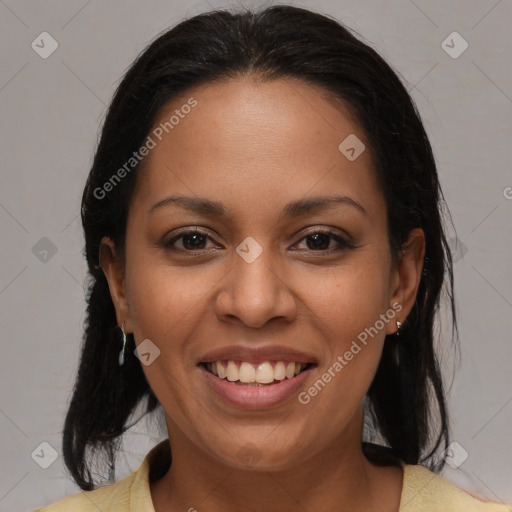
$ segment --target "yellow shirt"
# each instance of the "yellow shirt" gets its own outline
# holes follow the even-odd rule
[[[89,491],[85,491],[66,497],[51,505],[38,509],[35,512],[155,512],[151,498],[149,482],[154,472],[159,472],[163,467],[167,468],[169,464],[169,444],[167,438],[151,449],[138,469],[120,481]],[[464,491],[421,465],[410,465],[402,463],[403,473],[403,484],[399,512],[512,512],[512,506],[493,502],[484,502]]]

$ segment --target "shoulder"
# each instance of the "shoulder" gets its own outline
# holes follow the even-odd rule
[[[125,478],[113,484],[103,486],[91,491],[83,491],[64,498],[52,504],[34,511],[35,512],[97,512],[100,510],[103,512],[112,512],[120,510],[121,505],[123,509],[129,510],[130,502],[130,493],[135,477],[136,471]]]
[[[159,443],[150,450],[137,470],[115,483],[103,486],[91,491],[83,491],[62,499],[48,506],[38,509],[32,512],[117,512],[121,510],[150,512],[154,510],[151,497],[150,486],[150,481],[164,474],[169,467],[171,459],[169,440],[167,439]]]
[[[424,466],[403,464],[404,477],[402,494],[399,512],[500,512],[512,512],[512,505],[482,500],[474,496],[434,473]]]

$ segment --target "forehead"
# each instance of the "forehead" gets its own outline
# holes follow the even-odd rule
[[[319,87],[297,80],[278,80],[263,82],[247,77],[223,82],[209,83],[192,89],[171,101],[160,111],[150,134],[155,144],[145,158],[143,175],[138,192],[138,200],[145,202],[156,200],[168,193],[180,193],[193,196],[224,198],[226,203],[233,202],[247,205],[265,202],[270,208],[270,200],[277,192],[291,200],[304,195],[336,192],[356,195],[378,193],[373,167],[372,153],[364,132],[349,108]],[[364,148],[356,159],[347,159],[345,140],[359,152]]]

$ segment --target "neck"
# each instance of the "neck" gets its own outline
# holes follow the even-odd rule
[[[402,486],[402,470],[398,467],[380,467],[373,464],[364,456],[361,448],[362,418],[358,424],[351,424],[343,434],[314,455],[294,466],[283,470],[265,470],[253,468],[238,468],[222,462],[197,447],[179,429],[169,428],[172,452],[172,464],[167,473],[157,481],[151,483],[151,493],[156,512],[169,512],[177,510],[207,510],[211,512],[233,512],[241,510],[264,510],[268,512],[280,512],[284,510],[313,510],[320,512],[336,510],[342,512],[357,510],[378,510],[393,512],[398,511]]]

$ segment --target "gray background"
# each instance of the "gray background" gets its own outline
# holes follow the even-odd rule
[[[50,0],[44,2],[0,0],[1,66],[0,85],[1,141],[0,236],[0,328],[2,335],[0,401],[0,511],[28,511],[78,491],[62,469],[61,430],[77,364],[85,303],[83,285],[86,267],[81,254],[83,243],[79,213],[81,194],[93,154],[100,124],[115,87],[132,60],[159,32],[187,17],[211,8],[231,5],[217,2],[146,1]],[[512,2],[508,0],[434,0],[324,1],[294,3],[333,15],[364,36],[403,77],[421,113],[433,145],[446,198],[457,232],[455,275],[461,333],[462,362],[459,368],[448,346],[440,347],[449,388],[453,369],[458,369],[449,394],[454,439],[459,445],[450,456],[456,469],[448,467],[443,476],[477,495],[512,503],[511,427],[512,423],[511,346],[512,312],[512,174],[510,164],[512,97]],[[149,449],[166,435],[155,424],[140,422],[127,437],[118,479],[136,469]],[[43,60],[30,46],[46,30],[60,45],[52,55]],[[456,30],[470,46],[457,58],[451,57],[441,43]],[[460,39],[446,41],[456,53],[462,48]],[[52,446],[58,458],[45,470],[39,464],[51,461]],[[236,5],[256,5],[247,1]]]

